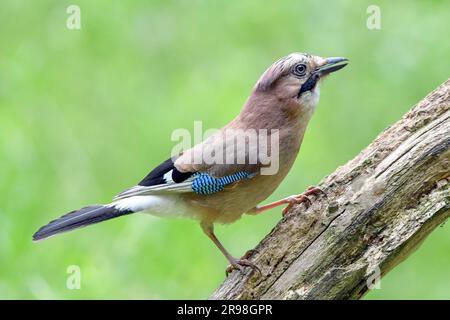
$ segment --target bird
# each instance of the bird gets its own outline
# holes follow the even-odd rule
[[[311,187],[301,194],[290,196],[265,205],[260,204],[275,191],[291,169],[300,149],[307,126],[319,101],[321,81],[330,74],[345,67],[349,60],[342,57],[324,58],[306,53],[294,52],[275,61],[259,78],[238,115],[221,129],[193,147],[173,155],[151,171],[136,185],[120,193],[108,204],[87,206],[68,213],[40,228],[33,236],[33,241],[39,241],[58,234],[122,216],[143,212],[163,217],[176,216],[192,218],[199,221],[201,228],[223,254],[230,264],[226,270],[227,274],[235,269],[242,270],[245,266],[260,270],[245,255],[239,259],[232,256],[225,248],[214,233],[214,224],[228,224],[236,221],[244,214],[255,215],[284,204],[283,216],[294,204],[301,203],[310,204],[310,196],[323,193],[318,187]],[[264,139],[256,141],[245,135],[243,146],[235,141],[248,131],[265,133],[267,139],[277,137],[274,144],[265,146],[271,156],[269,162],[258,149]],[[206,161],[205,153],[220,159],[220,153],[228,161]],[[276,168],[271,172],[263,172],[271,167]]]

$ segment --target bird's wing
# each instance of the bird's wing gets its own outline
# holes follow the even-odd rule
[[[236,149],[234,144],[228,143],[223,139],[234,139],[234,137],[224,138],[220,132],[210,137],[200,144],[195,146],[178,156],[172,157],[161,164],[149,173],[138,185],[124,191],[115,197],[114,200],[135,196],[139,196],[166,193],[181,193],[192,192],[204,195],[212,194],[223,190],[228,187],[236,185],[240,181],[252,178],[258,174],[261,166],[257,160],[253,161],[248,161],[248,155],[251,151],[252,146],[248,147],[243,150]],[[245,160],[246,161],[238,161],[238,157]]]
[[[234,185],[240,181],[252,178],[258,173],[254,172],[239,170],[240,167],[227,166],[226,170],[220,170],[221,175],[217,175],[217,170],[210,170],[216,166],[202,166],[203,170],[197,171],[180,171],[176,164],[176,160],[170,158],[154,169],[137,185],[122,192],[113,199],[118,200],[134,196],[140,196],[169,193],[194,193],[202,195],[207,195],[219,192],[230,186]]]

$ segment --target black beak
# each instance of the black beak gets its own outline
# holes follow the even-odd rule
[[[348,61],[348,59],[341,57],[329,57],[331,58],[326,58],[326,64],[316,69],[315,73],[316,73],[321,77],[327,75],[331,73],[339,70],[343,68],[347,65]]]
[[[348,59],[341,57],[331,57],[325,59],[326,61],[324,65],[318,68],[314,71],[312,73],[305,83],[301,87],[298,93],[297,98],[299,98],[303,92],[306,92],[312,90],[320,79],[321,78],[331,73],[341,69],[347,65]]]

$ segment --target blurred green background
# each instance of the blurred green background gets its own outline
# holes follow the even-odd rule
[[[206,298],[223,280],[226,261],[193,220],[166,220],[144,215],[136,215],[113,220],[36,244],[31,242],[31,236],[37,228],[63,213],[91,203],[106,203],[118,192],[138,182],[151,168],[167,158],[175,143],[170,141],[171,132],[178,128],[192,129],[195,120],[202,120],[204,128],[218,128],[236,116],[259,75],[276,59],[291,52],[302,51],[324,56],[346,56],[352,63],[343,71],[330,77],[322,87],[321,102],[310,125],[299,157],[292,171],[270,200],[300,192],[352,158],[385,128],[396,121],[413,105],[448,78],[450,51],[450,1],[444,1],[229,1],[53,1],[35,1],[1,0],[0,12],[0,298],[55,299],[108,298]],[[450,238],[448,225],[437,229],[411,257],[382,279],[380,290],[374,290],[367,295],[367,299],[416,298],[450,299]],[[245,216],[233,225],[217,227],[217,234],[236,257],[255,246],[280,219],[280,208],[257,217]],[[75,3],[81,7],[81,30],[68,30],[66,7]],[[381,31],[366,28],[367,7],[372,4],[381,7]],[[66,289],[68,265],[79,265],[82,274],[80,291]]]

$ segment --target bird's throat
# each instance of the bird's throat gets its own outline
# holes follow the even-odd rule
[[[300,97],[302,93],[313,90],[315,87],[320,78],[320,75],[316,73],[313,73],[300,88],[299,92],[297,96],[298,98]]]

